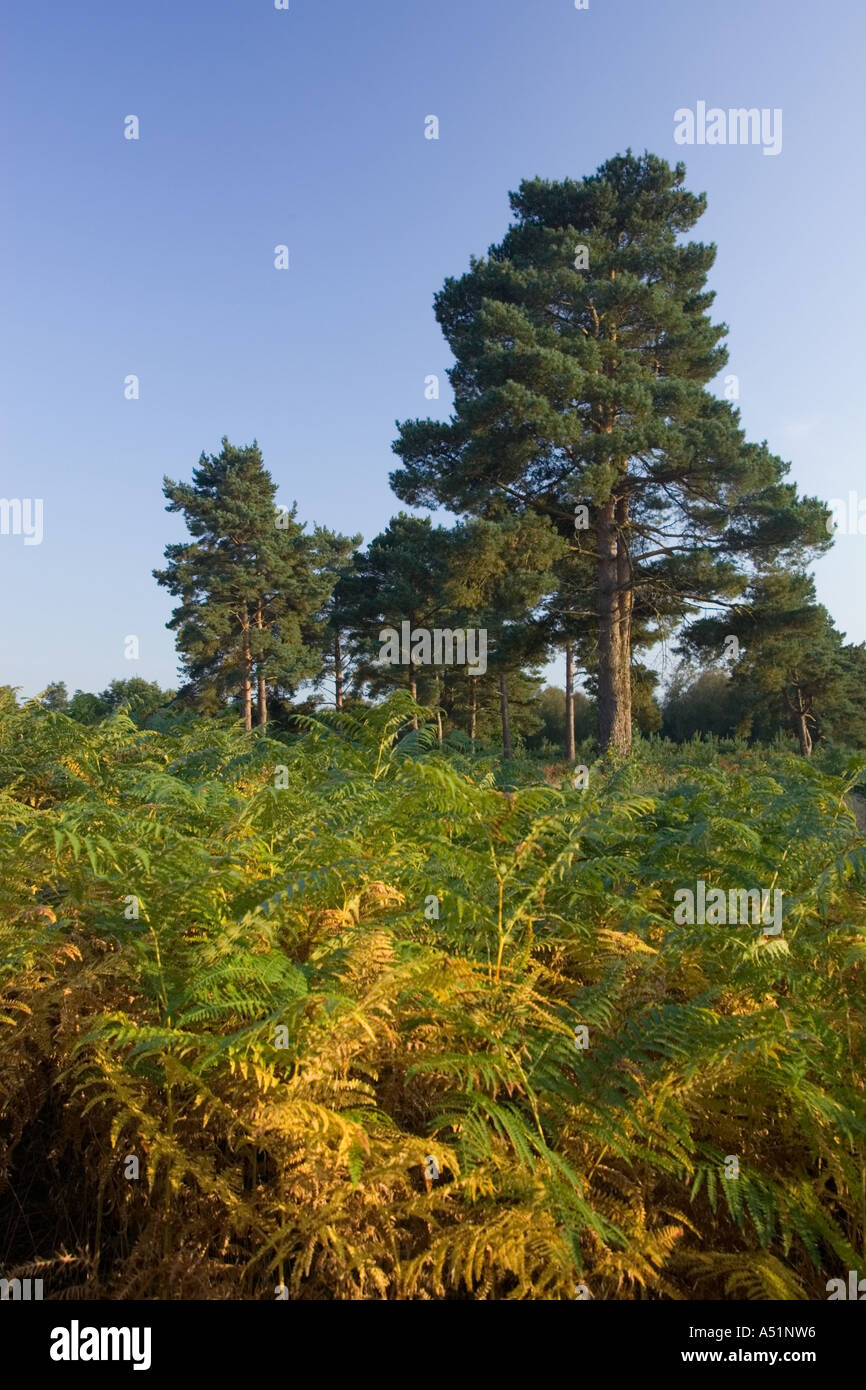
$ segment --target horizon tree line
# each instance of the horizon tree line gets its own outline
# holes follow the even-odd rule
[[[866,648],[846,643],[817,599],[807,567],[833,543],[830,510],[786,480],[791,465],[744,436],[736,406],[707,389],[727,363],[726,325],[713,322],[707,279],[717,248],[684,238],[705,211],[706,197],[684,189],[685,166],[628,150],[581,180],[526,180],[510,195],[513,220],[501,241],[435,294],[434,312],[455,360],[448,373],[455,401],[449,420],[404,420],[393,446],[401,464],[390,475],[395,496],[412,507],[447,508],[456,518],[450,529],[402,511],[370,543],[298,521],[296,505],[280,509],[257,443],[202,455],[189,483],[163,479],[168,511],[182,513],[191,539],[165,547],[165,566],[153,575],[178,601],[171,618],[185,681],[180,694],[206,714],[236,700],[247,729],[268,724],[269,708],[295,700],[302,685],[333,681],[337,709],[349,698],[377,698],[397,682],[437,712],[438,729],[463,727],[472,745],[496,709],[505,758],[512,757],[511,710],[539,692],[538,669],[557,652],[565,659],[564,755],[573,762],[578,674],[596,704],[598,747],[619,757],[630,752],[634,714],[649,707],[656,678],[640,657],[671,638],[679,655],[716,667],[739,701],[738,728],[766,727],[783,712],[804,756],[832,722],[856,731]],[[482,677],[434,666],[384,667],[377,660],[378,632],[406,620],[415,628],[486,629],[489,668]],[[731,636],[743,655],[726,659]]]

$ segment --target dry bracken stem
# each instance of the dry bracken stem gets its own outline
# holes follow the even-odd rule
[[[504,880],[497,872],[498,888],[498,921],[497,925],[498,941],[498,952],[494,979],[497,984],[500,980],[501,967],[505,938],[503,932],[502,922],[503,916],[503,898]]]

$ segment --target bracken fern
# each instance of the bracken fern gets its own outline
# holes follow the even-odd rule
[[[822,1298],[827,1278],[864,1263],[866,1232],[866,1111],[863,1082],[866,848],[847,804],[861,767],[830,775],[776,750],[704,754],[646,745],[623,767],[594,766],[586,791],[526,778],[438,743],[428,726],[407,734],[410,702],[401,693],[366,714],[311,717],[298,738],[267,739],[220,720],[142,732],[122,713],[90,729],[32,706],[7,714],[0,728],[0,1257],[5,1274],[39,1269],[48,1297],[271,1298],[278,1283],[298,1299],[572,1299],[579,1281],[597,1298]],[[676,926],[673,893],[703,877],[708,885],[780,887],[786,904],[784,936],[766,938],[757,927]],[[739,1178],[725,1177],[727,1157],[739,1158]]]

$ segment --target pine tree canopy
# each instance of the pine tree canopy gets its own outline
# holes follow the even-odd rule
[[[741,593],[754,558],[800,560],[827,547],[826,508],[785,481],[788,466],[764,445],[747,442],[735,406],[706,389],[726,363],[725,327],[708,316],[714,295],[706,286],[716,247],[679,239],[697,223],[707,201],[683,188],[684,166],[628,151],[581,181],[526,180],[510,198],[514,219],[503,240],[435,295],[435,313],[456,360],[449,373],[455,404],[450,421],[412,420],[402,424],[394,448],[403,463],[392,475],[392,487],[405,502],[489,517],[532,510],[570,534],[576,507],[586,506],[593,525],[571,537],[575,564],[589,554],[597,625],[601,742],[626,752],[631,743],[630,671],[634,612],[681,619],[710,598]]]
[[[318,644],[323,610],[337,577],[329,568],[333,543],[322,532],[311,536],[297,520],[296,508],[276,508],[276,486],[264,466],[257,444],[237,449],[224,438],[220,455],[202,455],[191,484],[163,481],[169,512],[182,512],[193,541],[166,546],[166,569],[153,571],[156,579],[181,601],[168,625],[176,630],[185,670],[195,691],[240,695],[248,728],[251,723],[252,684],[258,682],[259,724],[267,723],[267,689],[294,691],[301,681],[316,674],[320,666]]]

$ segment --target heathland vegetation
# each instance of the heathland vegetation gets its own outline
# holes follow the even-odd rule
[[[864,1090],[866,840],[861,835],[866,764],[865,647],[847,643],[817,599],[808,566],[831,544],[828,508],[787,481],[788,464],[744,438],[735,405],[707,389],[727,360],[706,283],[715,248],[682,241],[705,205],[662,160],[625,155],[580,182],[522,184],[504,240],[436,295],[436,313],[453,353],[451,420],[403,422],[391,484],[404,503],[452,510],[453,527],[401,512],[366,546],[284,508],[256,443],[202,456],[190,482],[163,481],[169,510],[183,514],[190,539],[168,546],[156,580],[170,592],[182,680],[174,691],[137,677],[71,696],[59,680],[31,701],[0,691],[0,1274],[43,1279],[46,1297],[375,1299],[826,1298],[828,1282],[862,1266],[866,1244],[866,1096]],[[662,641],[683,659],[663,692],[651,661]],[[472,631],[476,661],[433,660]],[[542,685],[543,666],[563,655],[566,689]],[[744,905],[774,902],[774,925]],[[385,632],[402,639],[383,661]]]

